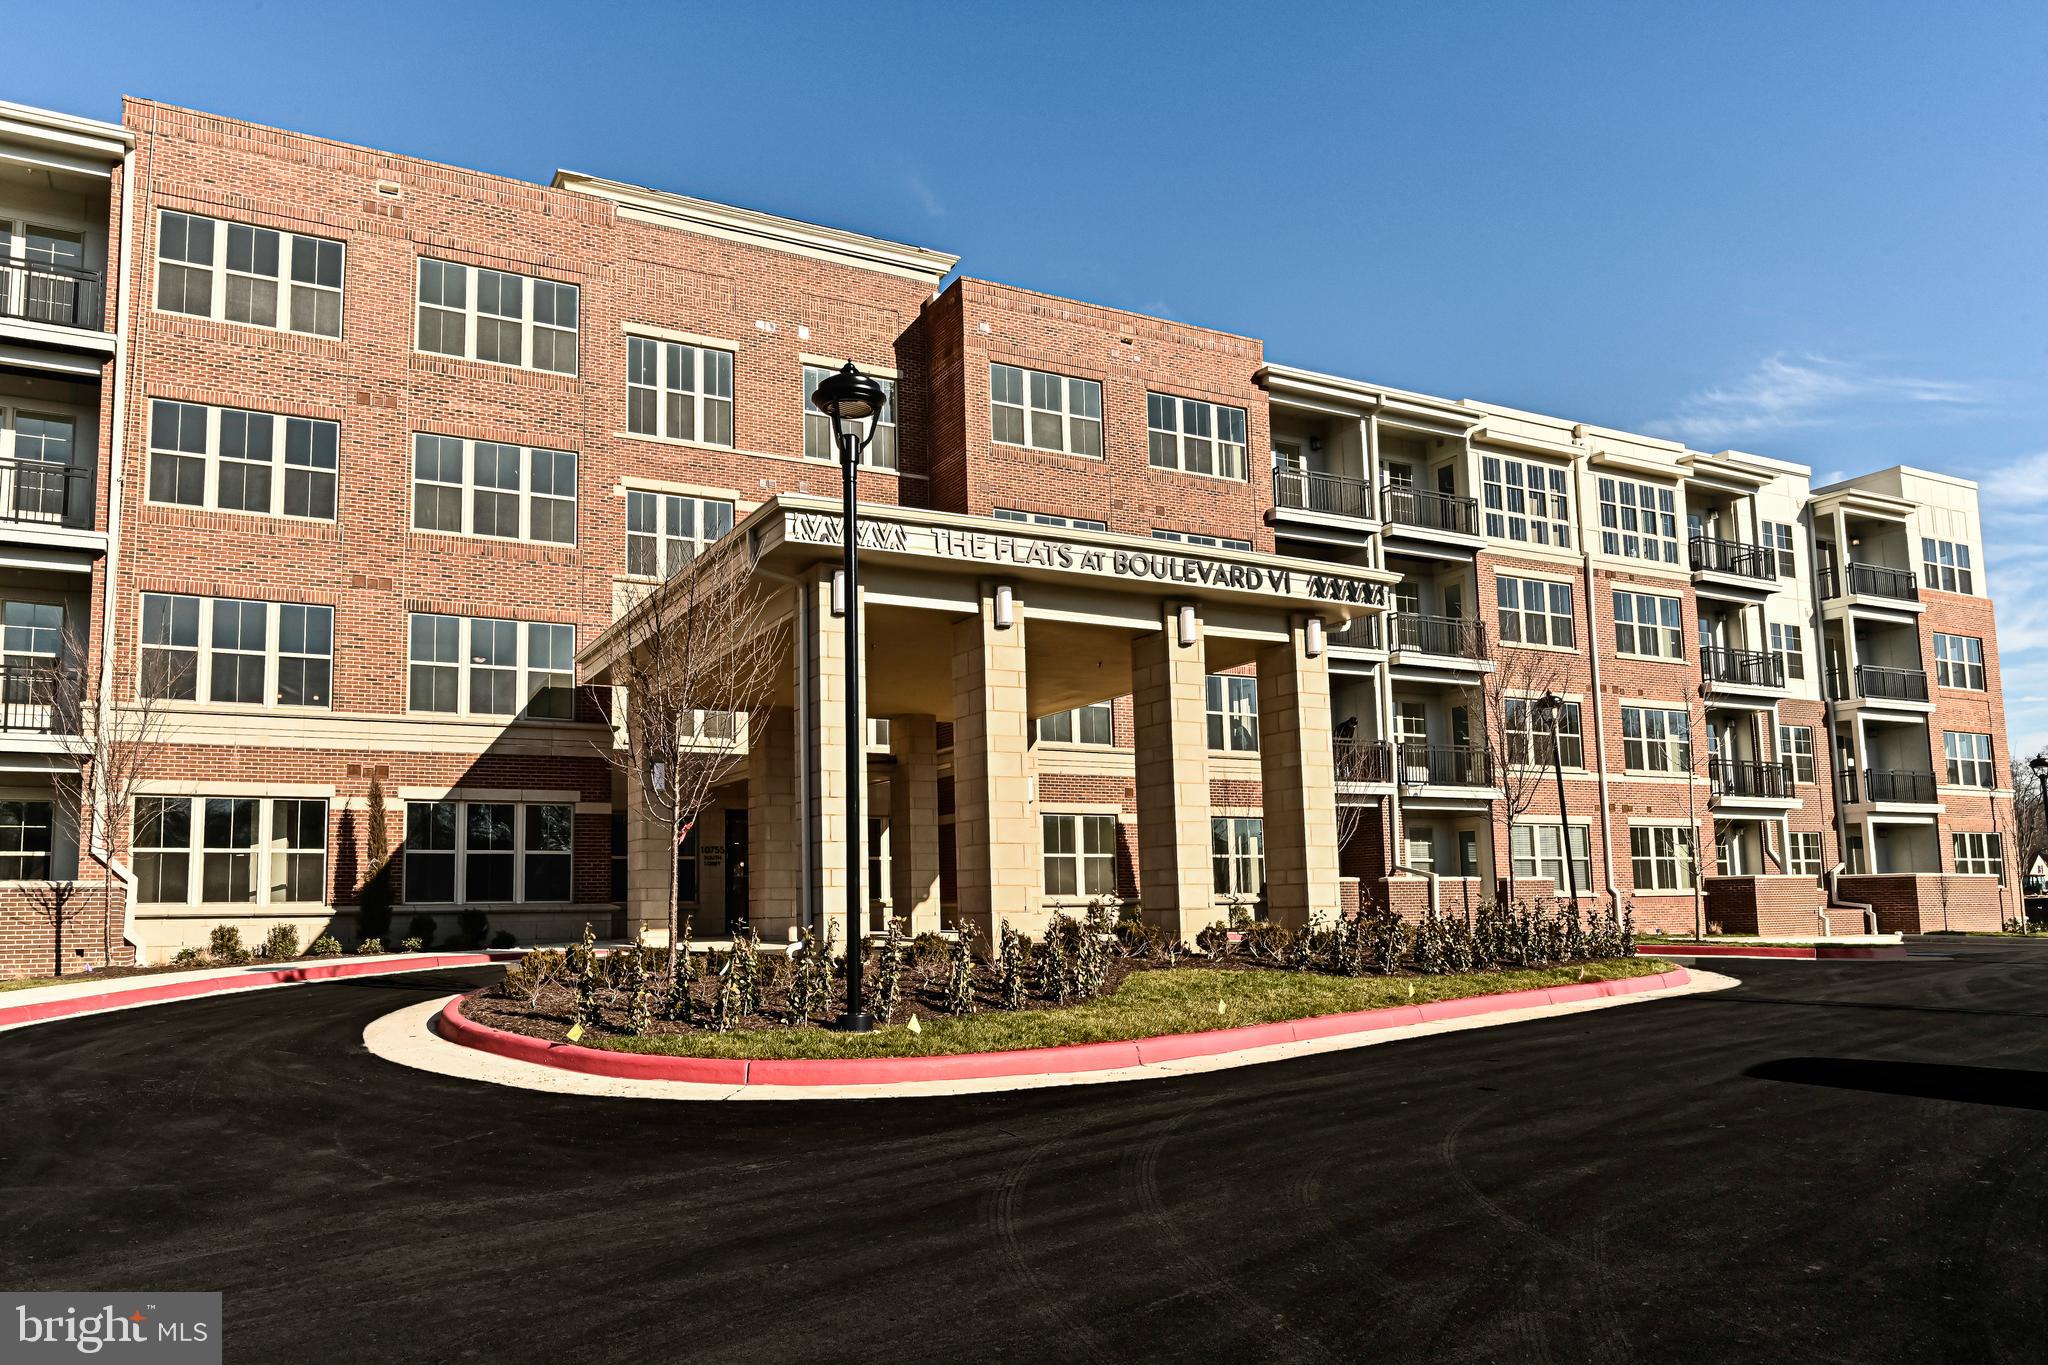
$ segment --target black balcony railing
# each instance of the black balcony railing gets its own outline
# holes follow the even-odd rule
[[[1709,771],[1713,794],[1718,796],[1790,798],[1793,794],[1789,772],[1784,764],[1732,759],[1710,760]]]
[[[1333,646],[1374,650],[1382,649],[1382,630],[1378,615],[1359,618],[1328,631],[1327,642]]]
[[[1765,651],[1741,650],[1715,646],[1703,646],[1701,652],[1702,671],[1708,682],[1781,689],[1784,685],[1783,663],[1781,659]]]
[[[1273,470],[1273,491],[1275,506],[1347,518],[1370,519],[1372,515],[1371,487],[1364,480],[1293,467],[1278,467]]]
[[[1851,595],[1870,596],[1905,601],[1917,601],[1919,593],[1917,579],[1909,570],[1852,561],[1848,566],[1848,588]],[[1842,596],[1841,580],[1835,568],[1831,566],[1823,571],[1823,592],[1826,597],[1833,598]]]
[[[1381,740],[1346,739],[1339,737],[1332,742],[1336,781],[1340,783],[1385,783],[1393,780],[1392,746]]]
[[[53,665],[8,658],[0,661],[0,733],[76,734],[76,672]]]
[[[1769,547],[1701,535],[1691,537],[1689,545],[1690,565],[1693,572],[1715,572],[1773,582],[1776,577],[1776,556]]]
[[[1401,784],[1409,786],[1427,785],[1485,787],[1490,785],[1490,766],[1487,752],[1483,747],[1471,745],[1436,746],[1421,741],[1403,740],[1396,747],[1396,776]]]
[[[1872,769],[1864,773],[1864,786],[1868,801],[1931,804],[1936,800],[1936,778],[1932,772]]]
[[[103,317],[103,280],[99,274],[53,263],[30,261],[0,261],[0,316],[88,330],[101,330]]]
[[[1426,491],[1414,487],[1393,485],[1382,490],[1383,520],[1399,525],[1464,534],[1477,534],[1476,499]]]
[[[1483,623],[1471,619],[1403,612],[1398,612],[1389,617],[1391,650],[1477,660],[1487,657]]]
[[[1925,702],[1929,699],[1927,676],[1923,670],[1860,664],[1853,671],[1853,688],[1849,687],[1840,670],[1830,670],[1829,689],[1832,700],[1847,700],[1854,697],[1870,700]]]
[[[53,525],[90,526],[93,512],[91,470],[46,460],[0,458],[0,522],[35,523]]]

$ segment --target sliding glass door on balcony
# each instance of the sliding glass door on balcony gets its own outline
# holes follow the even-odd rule
[[[102,278],[98,272],[86,269],[84,233],[75,230],[43,225],[19,218],[0,217],[0,316],[66,327],[98,329],[102,322]]]

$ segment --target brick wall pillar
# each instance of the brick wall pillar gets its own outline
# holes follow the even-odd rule
[[[1040,907],[1039,835],[1033,820],[1027,747],[1025,618],[1022,600],[1013,603],[1014,622],[1004,630],[995,624],[994,584],[981,585],[977,613],[955,625],[953,666],[954,706],[955,847],[958,891],[957,916],[980,935],[984,952],[996,944],[1003,922],[1034,936],[1042,932],[1045,916]]]
[[[1187,942],[1213,918],[1209,769],[1206,727],[1206,679],[1205,648],[1199,618],[1191,645],[1180,644],[1177,607],[1166,605],[1162,630],[1138,637],[1132,644],[1132,663],[1139,886],[1144,917]]]
[[[748,844],[748,917],[753,927],[768,941],[783,941],[791,928],[801,924],[802,861],[801,826],[798,816],[796,722],[792,711],[779,708],[769,711],[755,733],[750,735],[747,774]]]
[[[1307,656],[1304,620],[1290,621],[1288,642],[1263,647],[1257,658],[1258,692],[1269,918],[1288,927],[1302,927],[1315,918],[1335,919],[1340,899],[1327,655]]]
[[[823,922],[844,928],[849,872],[862,887],[862,924],[867,925],[873,895],[865,886],[867,861],[865,829],[850,830],[848,820],[845,619],[831,614],[833,567],[823,566],[813,572],[803,585],[805,638],[799,642],[807,661],[806,714],[803,730],[808,748],[805,834],[811,845],[810,903]],[[856,732],[862,735],[864,756],[866,682],[864,665],[861,670],[863,710]],[[877,814],[868,800],[863,756],[863,823]],[[867,648],[864,615],[861,634],[863,656]],[[856,854],[849,860],[849,839]]]
[[[939,844],[936,718],[919,715],[892,715],[889,726],[891,751],[896,761],[889,777],[890,891],[895,917],[905,920],[912,935],[940,929]]]

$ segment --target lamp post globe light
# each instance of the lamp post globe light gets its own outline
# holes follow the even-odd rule
[[[2041,818],[2044,837],[2048,837],[2048,752],[2043,752],[2030,759],[2028,766],[2036,777],[2042,799]],[[2023,921],[2028,917],[2025,907],[2025,874],[2021,877],[2023,887],[2021,917]]]
[[[865,856],[866,737],[862,717],[858,592],[857,472],[887,398],[882,385],[849,362],[819,383],[810,402],[829,417],[842,469],[842,516],[846,718],[846,884],[847,888],[846,1009],[839,1022],[842,1029],[854,1032],[872,1031],[874,1019],[865,1009],[862,978],[863,904],[861,877]]]
[[[1533,707],[1534,717],[1548,730],[1552,743],[1552,758],[1560,810],[1560,850],[1566,873],[1569,903],[1575,910],[1578,892],[1574,857],[1570,846],[1568,811],[1561,761],[1560,730],[1563,701],[1553,692],[1547,692]]]

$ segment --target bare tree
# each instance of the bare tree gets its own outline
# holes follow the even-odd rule
[[[750,737],[760,732],[784,668],[786,627],[772,592],[752,577],[752,566],[743,540],[720,541],[664,583],[638,589],[620,619],[631,621],[632,647],[610,668],[609,683],[623,706],[623,742],[605,751],[607,759],[638,787],[650,815],[671,832],[671,862],[667,889],[668,971],[675,972],[680,928],[674,864],[717,788],[743,770]]]
[[[1502,791],[1503,825],[1511,830],[1516,818],[1527,810],[1552,779],[1553,751],[1549,734],[1543,731],[1533,712],[1534,703],[1545,694],[1565,690],[1564,655],[1550,651],[1509,646],[1495,650],[1496,668],[1465,690],[1466,704],[1478,714],[1492,785]],[[1506,901],[1513,904],[1515,885],[1512,855],[1507,861]],[[1560,736],[1568,751],[1575,740],[1583,750],[1585,725],[1582,718],[1579,734]],[[1562,854],[1571,857],[1567,831]]]
[[[2010,764],[2013,796],[2011,816],[2013,841],[2010,852],[2022,874],[2031,866],[2034,858],[2048,852],[2048,821],[2044,821],[2044,813],[2038,780],[2025,760],[2014,758]]]

